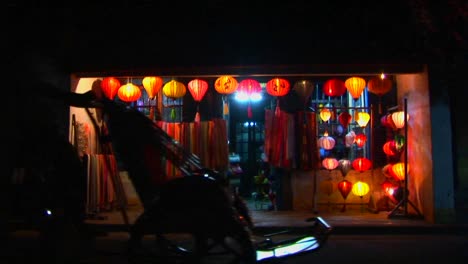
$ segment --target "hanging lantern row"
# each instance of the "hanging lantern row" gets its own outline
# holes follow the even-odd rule
[[[360,97],[366,86],[366,81],[360,77],[351,77],[343,81],[335,78],[326,81],[322,88],[324,94],[331,97],[342,96],[347,90],[355,101]],[[271,96],[280,97],[286,95],[291,90],[289,80],[276,77],[267,82],[266,90]],[[225,75],[218,78],[215,82],[215,88],[218,93],[225,95],[233,93],[238,89],[239,84],[235,78],[229,75]],[[374,93],[379,97],[391,90],[392,86],[391,80],[387,78],[380,78],[376,77],[369,80],[368,85],[369,92]],[[163,78],[156,76],[148,76],[143,79],[142,84],[150,99],[154,99],[156,95],[163,86]],[[114,77],[105,77],[100,84],[105,96],[109,99],[113,100],[122,86],[119,80]],[[301,97],[304,105],[313,92],[315,83],[307,80],[296,81],[292,89]],[[138,100],[137,95],[123,95],[127,99]],[[258,82],[252,79],[248,79],[247,83],[250,82]],[[253,93],[247,95],[252,95],[255,91],[250,91]],[[133,91],[131,93],[137,93]]]
[[[367,137],[365,134],[361,133],[356,135],[357,134],[353,131],[349,131],[345,136],[345,141],[346,147],[350,147],[354,144],[356,144],[360,149],[364,146],[367,141]],[[318,146],[323,149],[326,150],[330,150],[334,148],[336,143],[336,140],[331,136],[329,136],[329,132],[325,132],[323,136],[318,139]],[[398,148],[396,142],[394,147],[398,149],[401,149],[402,145],[398,145]]]
[[[327,157],[322,160],[322,166],[326,169],[330,171],[335,169],[339,167],[345,167],[343,168],[339,168],[342,169],[342,172],[344,178],[352,166],[353,169],[362,173],[363,172],[371,169],[372,167],[372,161],[368,159],[363,157],[357,158],[352,161],[345,159],[343,159],[339,161],[336,159],[331,157]]]

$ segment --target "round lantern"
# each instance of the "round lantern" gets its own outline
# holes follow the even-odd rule
[[[391,170],[392,164],[387,164],[382,168],[382,172],[383,174],[386,178],[390,178],[393,177]]]
[[[359,182],[354,183],[352,189],[352,193],[355,195],[360,197],[361,198],[366,195],[369,191],[369,185],[366,183],[361,181],[357,181]]]
[[[199,108],[199,104],[205,95],[208,89],[208,84],[206,81],[199,79],[192,79],[188,84],[188,89],[191,94],[193,98],[197,103],[197,107],[195,117],[195,122],[199,122],[200,120]]]
[[[362,173],[363,172],[368,170],[372,167],[372,163],[369,159],[362,157],[360,158],[356,158],[352,163],[353,169]]]
[[[365,145],[367,138],[365,134],[359,134],[357,135],[356,136],[354,142],[355,142],[357,146],[361,148]]]
[[[346,91],[347,90],[345,84],[342,80],[336,79],[330,79],[325,82],[322,88],[323,93],[328,96],[333,97],[335,97],[343,95]]]
[[[312,94],[314,90],[314,83],[310,81],[306,80],[300,80],[295,83],[292,89],[294,91],[298,94],[302,101],[303,106],[305,106],[309,98]]]
[[[394,155],[398,154],[398,149],[397,151],[395,140],[389,140],[391,141],[387,141],[383,146],[383,149],[384,153],[388,156],[396,156]]]
[[[410,115],[406,114],[406,121],[405,120],[405,115],[404,111],[399,111],[391,114],[391,117],[394,124],[396,128],[396,129],[400,129],[404,127],[406,122],[407,122],[409,120],[409,116]]]
[[[338,117],[338,120],[340,124],[345,128],[343,129],[347,129],[348,125],[351,123],[352,117],[348,112],[341,112]]]
[[[355,101],[359,98],[364,90],[366,85],[366,81],[362,78],[358,77],[349,77],[345,82],[345,86],[352,97]]]
[[[356,112],[355,115],[355,120],[361,128],[362,127],[366,127],[369,121],[370,121],[370,117],[369,113],[365,112]]]
[[[405,177],[408,172],[409,174],[409,164],[407,164],[407,169],[405,174],[405,163],[403,162],[399,162],[397,163],[396,163],[391,166],[391,172],[393,176],[394,176],[396,180],[400,180],[401,181],[405,180]]]
[[[272,79],[266,83],[266,89],[267,93],[273,96],[277,97],[277,102],[275,112],[276,115],[279,115],[280,108],[279,107],[279,102],[278,97],[284,96],[285,95],[289,93],[290,88],[290,84],[287,80],[279,78],[274,78]]]
[[[163,89],[163,94],[167,97],[173,99],[171,100],[176,100],[179,98],[183,97],[186,93],[186,86],[182,83],[175,80],[171,80],[164,85],[162,89]],[[175,120],[175,110],[173,107],[171,110],[171,118]]]
[[[346,176],[350,170],[352,166],[352,164],[350,160],[346,159],[341,159],[337,162],[339,163],[339,168],[341,172],[343,177],[347,177]]]
[[[387,179],[385,179],[383,183],[381,185],[382,188],[385,193],[386,194],[388,195],[392,195],[394,187],[395,188],[397,187],[391,182]]]
[[[328,157],[322,160],[322,166],[331,172],[331,170],[333,170],[338,167],[339,163],[337,159],[335,158],[328,158]]]
[[[385,78],[382,74],[382,77],[375,77],[369,80],[368,83],[368,91],[371,93],[376,94],[379,98],[379,106],[378,104],[379,113],[382,113],[381,102],[381,97],[392,89],[393,84],[391,79],[387,78]]]
[[[262,90],[261,86],[259,82],[253,79],[244,79],[239,83],[237,91],[237,97],[248,101],[248,118],[252,118],[251,100],[257,100],[255,99],[259,98]]]
[[[369,92],[374,94],[380,97],[389,92],[392,88],[393,84],[391,79],[379,76],[378,77],[374,77],[369,80],[367,86]]]
[[[148,77],[144,77],[142,81],[142,84],[147,93],[149,99],[153,100],[162,87],[163,83],[163,79],[161,77],[151,76],[146,76]]]
[[[323,136],[320,139],[319,137],[318,143],[320,147],[326,150],[330,150],[334,148],[336,142],[334,138],[330,136],[329,137],[327,132],[325,132]]]
[[[321,108],[320,114],[319,114],[322,121],[325,122],[326,122],[331,118],[332,114],[331,110],[330,110],[327,108],[323,108],[322,110]]]
[[[104,94],[108,99],[113,100],[117,94],[119,89],[121,86],[121,84],[119,80],[113,77],[107,77],[102,80],[100,85],[102,90]]]
[[[119,88],[118,92],[117,96],[118,94],[119,99],[125,102],[133,102],[137,100],[141,97],[141,89],[137,86],[131,83],[127,83]]]
[[[227,95],[233,93],[237,90],[238,86],[238,82],[237,81],[234,77],[227,75],[223,76],[221,76],[216,79],[215,84],[215,89],[218,93],[222,94],[223,100],[223,115],[228,115],[229,113],[229,108],[227,99]]]
[[[394,137],[395,145],[396,149],[398,152],[402,151],[402,150],[404,146],[406,141],[404,136],[402,135],[396,134]]]

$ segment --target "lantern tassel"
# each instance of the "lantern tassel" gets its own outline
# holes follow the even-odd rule
[[[223,108],[223,115],[229,115],[229,107],[227,101],[224,101]]]
[[[195,122],[200,122],[200,116],[199,112],[196,112],[195,118]]]
[[[176,114],[174,107],[173,109],[172,107],[170,115],[172,120],[175,120]]]
[[[280,107],[277,105],[275,109],[275,116],[278,116],[276,117],[280,116]]]
[[[249,119],[253,117],[251,105],[249,103],[247,111],[248,111],[247,115],[248,113],[248,117]]]

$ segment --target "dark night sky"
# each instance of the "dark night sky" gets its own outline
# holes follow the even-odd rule
[[[209,0],[190,4],[184,3],[154,4],[150,1],[138,1],[131,5],[124,1],[115,1],[100,5],[83,3],[74,8],[20,8],[12,4],[8,12],[9,18],[8,42],[15,50],[32,50],[51,55],[69,63],[69,67],[77,69],[90,66],[106,68],[119,67],[135,68],[158,65],[195,67],[201,65],[238,65],[367,62],[374,62],[380,58],[388,61],[411,60],[415,49],[421,47],[422,37],[415,33],[416,27],[409,5],[402,1],[367,1],[366,5],[347,1],[329,1],[316,3],[289,1],[280,5],[265,1],[251,1],[247,3]]]

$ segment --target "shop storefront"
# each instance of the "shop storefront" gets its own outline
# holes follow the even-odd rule
[[[406,66],[331,66],[327,65],[309,72],[301,68],[256,67],[239,69],[231,68],[221,72],[208,69],[194,71],[193,75],[187,71],[147,71],[140,73],[78,73],[74,75],[72,91],[82,93],[90,90],[101,91],[112,85],[110,78],[116,82],[113,92],[106,95],[142,112],[188,150],[200,157],[204,166],[222,171],[234,178],[241,194],[249,200],[259,193],[257,176],[265,172],[265,163],[268,168],[270,188],[265,195],[274,195],[277,210],[325,211],[339,214],[363,211],[388,211],[390,216],[417,216],[433,222],[435,206],[431,148],[432,144],[428,76],[424,65]],[[80,139],[82,154],[98,156],[103,153],[89,116],[81,109],[71,108],[70,114],[72,136]],[[173,165],[162,162],[167,179],[181,176]],[[256,92],[263,97],[260,101],[250,99],[242,103],[236,99],[240,92],[252,97]],[[121,92],[128,82],[132,84],[134,98],[125,98]],[[396,127],[397,112],[405,112],[408,118]],[[123,181],[129,191],[131,183],[124,177]],[[150,84],[145,78],[151,76],[157,79]],[[380,80],[382,74],[386,75],[388,83]],[[89,197],[103,201],[96,193]],[[98,206],[94,200],[89,202],[94,206]],[[237,86],[227,87],[234,82]],[[220,83],[223,78],[229,82]]]

